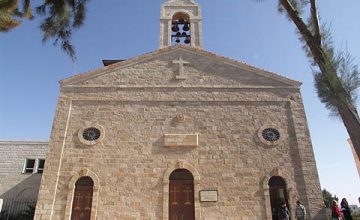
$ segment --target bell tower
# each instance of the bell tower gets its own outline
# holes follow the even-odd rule
[[[193,0],[167,0],[161,5],[160,20],[160,48],[164,48],[169,46],[178,45],[183,45],[202,48],[202,23],[201,10],[200,5]]]

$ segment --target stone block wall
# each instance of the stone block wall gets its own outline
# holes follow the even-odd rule
[[[169,174],[177,168],[187,169],[194,175],[195,193],[195,213],[196,219],[216,220],[220,219],[237,220],[271,219],[271,212],[268,181],[273,176],[281,176],[286,182],[289,195],[290,208],[293,216],[296,199],[300,199],[307,208],[311,219],[323,219],[321,191],[305,116],[301,99],[299,86],[287,85],[276,76],[270,77],[263,73],[256,74],[255,70],[241,68],[216,61],[210,61],[204,56],[174,50],[174,53],[164,54],[155,58],[142,59],[123,68],[119,65],[76,77],[74,85],[69,79],[68,84],[63,83],[53,127],[49,148],[47,167],[43,177],[35,219],[68,219],[71,214],[74,186],[77,179],[82,176],[90,176],[94,182],[94,193],[92,209],[92,219],[168,220]],[[96,144],[88,145],[79,139],[79,133],[85,127],[99,127],[103,136]],[[192,63],[184,67],[185,80],[176,81],[177,69],[171,66],[173,60],[180,56]],[[262,129],[269,127],[279,130],[281,137],[276,143],[270,144],[263,140],[261,134]],[[210,203],[199,202],[199,191],[215,188],[218,192],[218,201]]]
[[[23,173],[25,163],[26,159],[45,159],[46,153],[48,149],[48,142],[32,141],[0,141],[0,158],[1,156],[0,165],[0,198],[9,197],[14,197],[18,196],[17,193],[21,192],[25,188],[34,188],[36,191],[36,197],[40,182],[40,178],[30,178],[26,185],[22,185],[21,189],[15,190],[11,190],[17,185],[29,178],[32,175]]]

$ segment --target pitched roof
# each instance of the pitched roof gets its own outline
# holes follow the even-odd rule
[[[70,84],[79,82],[84,81],[91,77],[99,75],[103,72],[107,72],[110,70],[118,68],[125,67],[135,62],[147,59],[161,54],[170,52],[178,50],[183,50],[203,56],[212,59],[232,65],[240,67],[260,75],[267,77],[269,77],[294,86],[299,87],[302,83],[299,81],[294,80],[273,72],[262,69],[236,60],[215,54],[204,50],[200,48],[191,47],[187,46],[179,45],[164,48],[132,58],[118,62],[112,64],[107,66],[101,67],[97,69],[83,73],[61,80],[60,83],[61,86],[65,86]]]

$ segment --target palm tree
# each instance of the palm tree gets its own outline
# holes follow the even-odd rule
[[[32,18],[29,2],[29,1],[24,2],[24,12],[20,12],[18,0],[0,0],[0,31],[2,32],[6,32],[20,25],[22,21],[15,19],[21,17],[28,18]]]
[[[321,29],[317,11],[316,0],[278,0],[279,12],[285,12],[289,20],[294,23],[300,36],[300,38],[304,44],[304,48],[313,66],[318,68],[314,69],[315,85],[318,96],[323,104],[331,111],[332,115],[338,116],[342,119],[343,123],[347,130],[356,152],[357,156],[360,161],[360,119],[355,104],[356,98],[356,91],[360,86],[360,75],[357,66],[352,63],[353,60],[348,53],[335,53],[334,47],[331,38],[330,29],[325,26]],[[310,10],[310,15],[306,24],[301,16],[303,11],[308,6]]]
[[[54,46],[60,41],[60,47],[70,56],[73,61],[76,59],[74,47],[70,42],[73,31],[83,25],[85,17],[86,7],[88,0],[44,0],[44,3],[34,8],[38,16],[44,17],[40,27],[43,33],[43,40],[44,42],[51,38],[54,39]],[[0,0],[0,32],[6,32],[13,29],[21,24],[21,19],[33,19],[31,0],[22,0],[19,4],[19,0]]]

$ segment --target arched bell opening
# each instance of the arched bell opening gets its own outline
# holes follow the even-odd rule
[[[191,220],[195,220],[195,206],[194,201],[195,203],[194,194],[194,178],[191,172],[185,169],[177,169],[170,174],[169,181],[169,220],[177,220],[182,219]]]
[[[184,13],[180,12],[173,15],[172,20],[171,33],[172,31],[171,38],[171,44],[174,45],[191,45],[191,28],[190,19],[189,15],[188,15]]]
[[[279,218],[278,214],[279,212],[280,204],[283,202],[287,203],[286,204],[288,208],[289,206],[289,202],[287,188],[285,180],[282,177],[278,176],[275,176],[271,177],[268,183],[269,187],[270,201],[271,205],[272,217],[273,220],[278,220]]]

